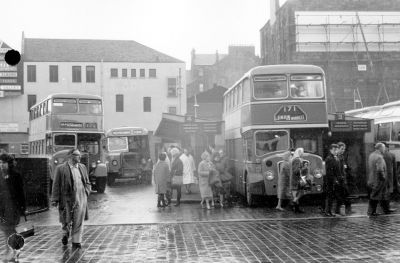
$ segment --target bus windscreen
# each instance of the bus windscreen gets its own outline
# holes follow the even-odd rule
[[[88,114],[100,114],[102,113],[102,109],[101,100],[89,99],[79,99],[79,113]]]
[[[76,113],[78,109],[76,99],[62,99],[56,98],[58,99],[53,99],[52,110],[53,113]]]
[[[128,141],[127,137],[112,137],[108,138],[108,151],[112,152],[117,151],[124,151],[124,152],[128,151]]]
[[[288,150],[289,148],[289,139],[288,132],[286,131],[258,131],[255,133],[256,143],[256,154],[257,156],[261,156],[268,153],[277,151]]]
[[[323,87],[323,83],[322,76],[320,75],[292,75],[290,79],[290,87],[291,97],[298,98],[319,98],[324,96]]]
[[[260,75],[254,77],[254,97],[261,99],[268,99],[283,98],[287,97],[287,80],[286,76],[282,75]]]

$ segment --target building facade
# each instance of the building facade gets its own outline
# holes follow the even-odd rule
[[[400,99],[400,2],[392,0],[383,1],[363,0],[334,0],[330,1],[310,0],[294,0],[288,1],[280,8],[278,0],[271,0],[271,14],[270,19],[260,31],[261,47],[261,59],[263,65],[292,63],[297,64],[314,64],[322,67],[326,71],[329,106],[330,112],[343,111],[364,106],[370,106]]]
[[[254,46],[233,46],[233,45],[228,48],[228,54],[220,54],[217,52],[214,54],[196,54],[194,49],[192,50],[191,59],[190,81],[187,86],[187,94],[189,98],[198,93],[204,92],[217,86],[228,88],[232,85],[246,72],[253,67],[260,65],[259,57],[255,55],[255,50]]]
[[[12,105],[7,106],[13,114],[18,114],[19,131],[27,132],[29,125],[29,116],[28,111],[31,106],[53,93],[79,93],[97,95],[103,97],[104,109],[104,124],[105,130],[115,127],[124,126],[134,126],[143,127],[152,132],[156,129],[162,117],[162,113],[172,111],[181,114],[186,114],[186,96],[185,63],[134,41],[66,39],[41,39],[23,38],[22,48],[24,79],[23,78],[24,94]]]
[[[8,51],[13,49],[4,42],[0,40],[0,106],[2,114],[0,120],[0,152],[3,151],[9,152],[16,155],[24,154],[28,154],[27,131],[24,120],[26,112],[20,110],[20,105],[24,103],[23,92],[23,74],[22,76],[23,71],[22,62],[14,66],[8,64],[5,60],[5,56]]]

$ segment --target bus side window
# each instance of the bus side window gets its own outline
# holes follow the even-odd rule
[[[393,122],[392,129],[392,140],[395,141],[400,141],[400,122]]]

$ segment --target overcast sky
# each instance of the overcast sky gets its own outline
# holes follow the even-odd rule
[[[15,49],[21,50],[21,35],[23,30],[27,38],[60,38],[133,40],[186,62],[188,69],[190,65],[190,53],[193,47],[199,53],[213,53],[217,50],[221,53],[226,53],[230,44],[246,44],[255,46],[257,56],[260,52],[260,44],[259,31],[269,18],[269,0],[107,0],[8,0],[1,3],[1,16],[0,39]]]

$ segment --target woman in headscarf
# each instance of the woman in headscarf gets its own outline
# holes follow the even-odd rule
[[[282,200],[289,199],[291,199],[290,187],[291,167],[290,160],[291,162],[291,153],[292,152],[288,151],[284,153],[281,156],[283,160],[282,164],[281,164],[278,176],[278,182],[277,193],[278,203],[276,207],[277,210],[283,211],[282,204]]]
[[[167,192],[168,188],[169,174],[169,166],[165,160],[166,160],[166,154],[164,153],[160,153],[159,155],[159,159],[153,170],[155,186],[155,193],[158,194],[157,207],[164,207],[166,206],[166,202],[164,197]]]
[[[302,190],[301,189],[300,183],[302,172],[303,165],[303,161],[302,157],[304,153],[304,149],[302,148],[297,148],[294,153],[292,158],[291,163],[292,170],[290,183],[291,187],[292,198],[294,211],[296,213],[303,213],[299,206],[299,198],[300,200]]]
[[[211,156],[206,150],[201,156],[202,161],[199,163],[198,170],[199,182],[199,186],[201,197],[201,204],[203,208],[204,206],[204,201],[206,201],[207,209],[210,209],[210,201],[213,197],[213,193],[210,185],[209,182],[210,173],[214,172],[213,171],[213,165],[211,161]]]
[[[7,238],[16,232],[16,227],[20,220],[20,216],[24,215],[26,207],[23,186],[23,181],[21,176],[15,169],[15,162],[13,157],[6,153],[0,154],[0,229],[5,238],[3,240],[7,241]],[[7,260],[16,259],[18,255],[16,249],[11,253],[7,244],[6,245]]]

